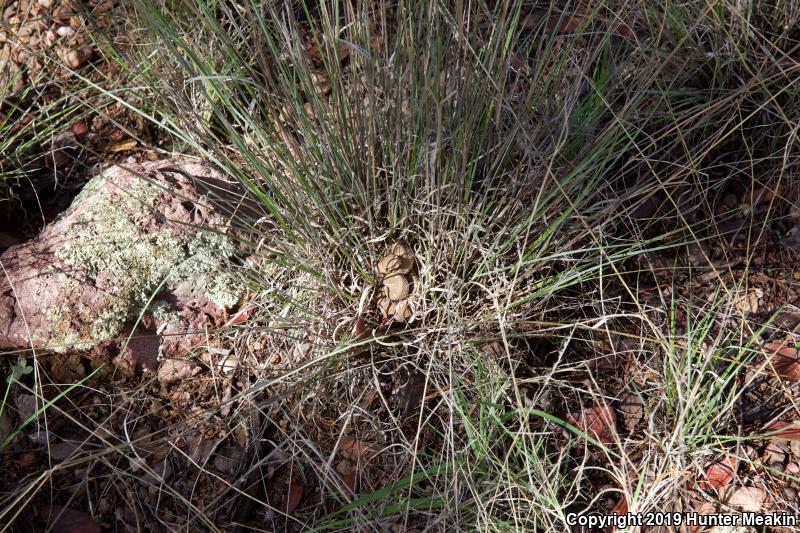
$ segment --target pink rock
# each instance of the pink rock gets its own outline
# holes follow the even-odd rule
[[[66,211],[32,240],[9,248],[0,255],[0,349],[48,348],[59,352],[93,349],[109,350],[127,363],[154,368],[157,350],[174,357],[203,338],[200,332],[223,324],[229,308],[237,306],[243,286],[229,264],[229,258],[239,253],[236,239],[230,238],[229,218],[222,214],[211,199],[216,193],[236,194],[236,186],[208,164],[185,161],[158,161],[122,168],[116,165],[90,181]],[[198,226],[215,228],[214,232],[199,230]],[[155,337],[155,331],[169,336]],[[131,337],[132,325],[139,324]]]
[[[601,399],[596,406],[584,409],[581,411],[568,414],[566,421],[595,439],[604,444],[609,444],[613,442],[616,429],[617,416],[615,411],[605,400]]]

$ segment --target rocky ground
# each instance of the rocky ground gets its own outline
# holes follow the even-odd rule
[[[322,497],[324,482],[351,495],[375,493],[397,481],[407,459],[391,451],[413,440],[420,448],[441,446],[436,420],[420,429],[419,419],[432,416],[446,390],[429,388],[423,359],[388,344],[314,369],[304,367],[310,353],[336,352],[346,329],[357,343],[392,328],[402,330],[414,322],[422,261],[410,242],[388,242],[376,256],[377,296],[352,323],[332,313],[330,331],[309,331],[291,303],[249,291],[254,276],[269,276],[271,284],[310,286],[300,270],[255,268],[259,260],[249,254],[247,231],[232,224],[231,198],[244,198],[242,191],[205,160],[172,156],[148,125],[119,102],[86,88],[83,78],[105,87],[123,72],[105,56],[104,43],[93,39],[92,28],[120,26],[116,44],[125,46],[124,19],[114,1],[19,0],[4,6],[0,38],[0,71],[11,87],[0,103],[0,122],[13,120],[9,133],[33,142],[0,162],[0,170],[11,174],[0,215],[0,260],[4,269],[0,292],[0,350],[9,389],[0,409],[1,521],[23,531],[39,531],[45,523],[56,531],[232,529],[267,523],[276,530],[300,530],[304,524],[298,516],[313,508],[333,517],[343,507]],[[671,400],[663,386],[668,338],[685,337],[711,318],[696,347],[688,340],[670,347],[691,365],[701,363],[718,381],[740,390],[726,434],[740,438],[715,454],[673,496],[681,510],[705,513],[733,510],[798,513],[800,476],[800,416],[795,406],[800,389],[800,272],[797,268],[800,233],[797,183],[776,181],[761,189],[734,186],[707,201],[695,245],[653,251],[626,262],[623,280],[607,286],[611,328],[594,327],[565,352],[556,333],[539,341],[474,337],[489,373],[520,378],[522,395],[541,397],[534,379],[563,358],[571,393],[554,393],[540,408],[566,422],[543,425],[572,460],[605,469],[610,445],[625,442],[627,478],[599,472],[593,479],[601,510],[624,512],[638,482],[656,486],[662,473],[653,460],[653,414]],[[308,475],[294,447],[302,434],[339,478],[327,481]],[[644,237],[664,231],[665,198],[640,205],[632,214]],[[355,378],[312,390],[327,397],[327,408],[307,413],[296,389],[338,372]],[[44,141],[31,133],[36,110],[55,104],[66,111]],[[358,395],[352,433],[341,426],[342,398]],[[259,322],[259,306],[284,305],[283,321]],[[745,340],[739,350],[718,352],[719,340],[736,332]],[[310,373],[259,396],[285,372]],[[688,384],[683,393],[701,406],[705,388]],[[745,361],[746,373],[726,374],[730,364]],[[393,421],[396,432],[384,431],[373,419]],[[569,426],[590,438],[577,447]],[[386,522],[386,530],[409,531],[413,526]],[[661,442],[666,451],[689,444]],[[238,200],[234,209],[258,209]],[[521,365],[507,364],[512,349]],[[622,25],[616,38],[632,38]]]
[[[8,3],[2,8],[3,24],[0,30],[0,120],[3,140],[0,145],[6,156],[0,164],[0,172],[5,178],[0,186],[0,219],[4,228],[0,232],[0,250],[36,235],[43,225],[52,220],[68,206],[72,198],[90,178],[112,162],[158,160],[159,143],[143,119],[103,92],[102,88],[119,87],[125,76],[116,62],[107,60],[105,52],[114,46],[125,46],[129,39],[126,35],[126,20],[121,14],[118,3],[110,0],[85,2],[21,0]]]

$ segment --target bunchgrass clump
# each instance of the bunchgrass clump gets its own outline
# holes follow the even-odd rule
[[[441,3],[296,3],[279,5],[255,0],[240,5],[225,2],[139,3],[134,11],[155,45],[132,56],[153,94],[159,121],[179,148],[207,156],[240,182],[260,204],[260,216],[241,221],[251,232],[256,257],[301,274],[259,280],[254,286],[265,295],[259,319],[264,325],[292,324],[291,333],[277,344],[290,357],[258,378],[270,384],[251,396],[252,401],[292,384],[284,404],[268,416],[274,436],[301,465],[306,483],[320,487],[320,502],[291,520],[321,528],[365,527],[379,519],[409,527],[564,528],[564,509],[597,506],[597,482],[615,480],[632,505],[645,509],[669,509],[681,476],[668,485],[626,484],[643,463],[658,472],[686,472],[719,444],[711,435],[724,429],[736,392],[730,371],[709,385],[719,351],[736,339],[724,337],[705,343],[721,323],[712,312],[683,332],[643,312],[633,314],[657,359],[662,390],[640,391],[645,399],[657,392],[665,403],[650,411],[650,429],[669,455],[653,450],[633,460],[626,441],[604,445],[608,467],[587,451],[583,457],[559,446],[560,425],[548,417],[621,391],[585,377],[586,368],[569,352],[591,353],[593,331],[607,331],[613,322],[613,300],[602,287],[625,287],[616,298],[636,300],[627,271],[634,256],[695,240],[716,194],[732,182],[718,170],[736,152],[731,143],[777,117],[785,137],[746,135],[751,160],[767,161],[786,147],[794,88],[762,70],[763,84],[741,83],[742,76],[760,66],[752,43],[755,20],[732,5],[658,8],[639,2],[560,9],[554,4],[532,8],[521,2],[479,3],[469,9]],[[419,272],[415,321],[387,330],[375,308],[375,264],[390,243],[408,242],[416,254]],[[357,497],[334,466],[337,444],[352,435],[385,448],[384,460],[394,464],[390,482]],[[375,382],[392,381],[407,368],[420,377],[424,407],[407,418],[386,412],[392,402],[365,403],[364,395],[382,394]],[[548,366],[530,341],[545,337],[560,358]],[[307,433],[315,418],[340,420],[323,433]],[[372,331],[366,340],[352,334],[361,317]],[[492,341],[501,349],[490,357],[484,348]]]

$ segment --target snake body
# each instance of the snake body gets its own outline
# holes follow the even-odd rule
[[[409,321],[413,316],[413,309],[409,301],[416,278],[414,272],[415,256],[412,250],[406,245],[402,243],[395,243],[389,247],[386,253],[376,265],[377,272],[381,285],[378,307],[383,317],[404,323]]]

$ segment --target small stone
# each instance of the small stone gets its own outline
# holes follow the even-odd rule
[[[193,362],[188,360],[178,359],[168,359],[161,362],[157,372],[158,382],[165,384],[174,383],[192,377],[200,372],[200,367]]]
[[[784,463],[786,459],[786,450],[784,446],[779,443],[775,442],[770,442],[765,449],[764,452],[765,457],[767,460],[766,462],[770,464],[777,463]]]
[[[71,130],[74,135],[79,138],[84,137],[88,132],[88,127],[85,121],[82,120],[75,123],[71,126]]]
[[[244,453],[243,449],[239,446],[228,446],[221,449],[216,455],[214,462],[215,467],[221,472],[225,474],[232,475],[237,472],[242,461]]]
[[[51,458],[56,461],[62,461],[67,459],[80,450],[80,443],[73,441],[64,441],[53,445],[49,449],[49,453]]]
[[[96,6],[93,13],[96,15],[104,13],[109,11],[113,8],[113,4],[112,0],[105,0]]]
[[[728,500],[728,504],[738,508],[744,512],[757,512],[761,511],[763,504],[766,500],[766,493],[763,489],[756,487],[740,487],[733,492]]]
[[[74,50],[71,50],[64,55],[64,64],[71,69],[77,69],[84,65],[93,55],[93,48],[89,45],[84,45]]]
[[[789,446],[790,450],[795,457],[800,457],[800,440],[790,440],[789,442]]]
[[[311,343],[307,342],[302,342],[294,347],[294,356],[298,358],[306,358],[310,353],[313,347]]]
[[[75,30],[68,26],[61,26],[56,29],[56,33],[58,36],[66,38],[75,35]]]
[[[16,405],[20,421],[24,421],[30,418],[36,413],[37,408],[35,395],[19,393],[16,398]]]
[[[77,50],[73,50],[66,53],[64,57],[64,62],[66,66],[72,69],[76,69],[81,66],[82,62],[78,53]]]

